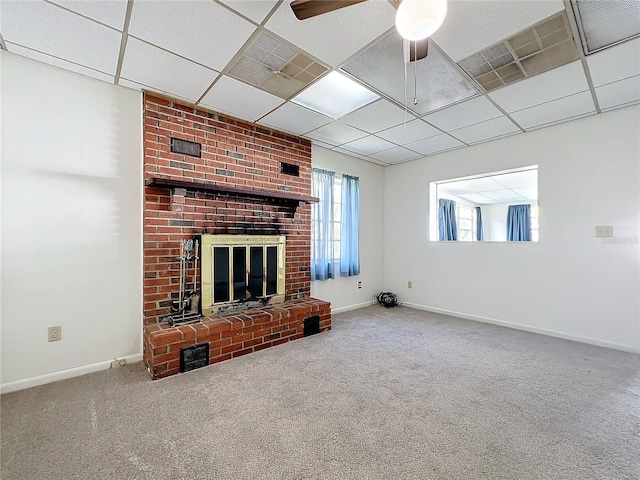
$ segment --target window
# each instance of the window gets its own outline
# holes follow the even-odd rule
[[[435,182],[430,183],[430,204],[429,227],[431,241],[507,241],[508,207],[518,205],[530,205],[530,237],[533,242],[539,242],[538,175],[538,166],[534,165],[521,168]],[[450,205],[448,212],[442,210],[442,205]]]
[[[456,211],[456,216],[458,231],[458,241],[472,241],[476,238],[475,217],[476,216],[474,207],[470,207],[462,205],[458,205]]]
[[[355,275],[359,274],[358,240],[357,233],[358,229],[359,203],[358,178],[347,175],[336,178],[335,173],[330,171],[314,168],[312,172],[312,195],[320,199],[319,203],[312,205],[311,258],[311,281],[333,278],[338,274],[345,276]],[[347,197],[342,193],[347,189]],[[352,206],[355,198],[356,206]],[[348,199],[345,205],[344,198]]]

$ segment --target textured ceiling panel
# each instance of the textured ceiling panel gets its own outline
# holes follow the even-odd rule
[[[596,88],[596,94],[601,109],[605,110],[640,101],[640,75],[616,82],[612,83]]]
[[[219,0],[239,13],[249,18],[257,23],[261,23],[274,6],[279,2],[276,0]]]
[[[375,133],[382,130],[408,122],[416,118],[410,113],[408,113],[388,101],[381,99],[341,118],[341,122],[371,133]]]
[[[520,132],[521,130],[510,120],[506,116],[503,116],[465,127],[451,132],[452,135],[464,142],[470,144],[486,141],[486,140]]]
[[[489,119],[502,116],[502,112],[484,97],[478,97],[439,111],[424,117],[425,120],[443,130],[448,131],[464,127],[472,124],[482,122]]]
[[[423,155],[428,155],[458,147],[464,146],[463,143],[446,134],[441,134],[439,135],[405,145],[405,147]]]
[[[636,0],[596,1],[577,0],[577,5],[587,46],[587,51],[591,52],[640,34],[640,1]]]
[[[12,53],[26,57],[57,67],[110,83],[113,83],[114,79],[114,75],[109,75],[92,69],[63,60],[32,50],[7,42],[8,49]]]
[[[254,121],[260,118],[283,103],[282,99],[235,80],[226,76],[222,76],[216,83],[203,99],[200,103],[214,110],[230,114],[237,117]]]
[[[434,34],[433,39],[454,61],[458,62],[472,54],[503,40],[564,9],[563,0],[548,0],[544,1],[526,0],[505,0],[503,1],[449,1],[447,17],[441,28]]]
[[[112,75],[115,75],[121,38],[121,33],[48,3],[32,1],[1,1],[0,6],[0,31],[5,41],[10,42]]]
[[[365,132],[336,121],[331,123],[306,134],[305,137],[325,143],[334,146],[341,145],[358,139],[367,136]]]
[[[408,108],[420,115],[441,108],[477,94],[477,92],[444,58],[435,48],[430,48],[427,58],[406,65],[404,61],[403,40],[395,30],[375,44],[352,59],[342,67],[345,71],[404,105],[408,102]],[[415,98],[418,104],[413,104]]]
[[[395,145],[387,141],[372,135],[348,143],[341,146],[341,148],[361,154],[368,155],[395,147]]]
[[[191,102],[196,102],[218,75],[217,72],[155,47],[134,38],[129,37],[121,73],[122,78],[145,85],[149,85],[155,89],[187,99]]]
[[[286,103],[261,119],[258,123],[274,128],[299,135],[304,134],[330,122],[330,118],[305,108],[292,103]]]
[[[242,46],[257,27],[236,15],[224,7],[211,1],[169,1],[134,1],[129,34],[209,67],[221,71],[233,57],[238,49]]]
[[[597,87],[609,83],[640,74],[640,38],[635,39],[588,56],[587,60],[593,83]]]
[[[267,29],[296,45],[322,61],[334,67],[338,66],[351,56],[394,26],[395,22],[395,10],[387,0],[371,0],[362,3],[304,20],[298,20],[293,13],[289,5],[291,1],[285,1],[265,25]]]
[[[125,17],[127,5],[127,0],[50,0],[54,3],[73,11],[110,26],[122,31],[124,26]]]
[[[395,147],[390,149],[379,152],[378,153],[370,154],[370,157],[387,163],[397,163],[413,159],[419,158],[421,156],[415,152],[402,147]]]
[[[513,113],[512,116],[520,125],[526,129],[530,129],[572,119],[581,117],[595,112],[595,108],[590,91],[586,91],[546,103]]]
[[[400,145],[421,139],[432,137],[441,133],[439,130],[419,119],[416,119],[377,133],[377,136],[397,144]]]

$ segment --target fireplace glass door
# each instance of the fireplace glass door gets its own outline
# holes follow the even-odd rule
[[[284,259],[285,237],[280,236],[222,235],[203,235],[201,239],[202,249],[202,305],[204,314],[214,313],[226,309],[233,304],[260,300],[266,303],[276,303],[284,300]]]

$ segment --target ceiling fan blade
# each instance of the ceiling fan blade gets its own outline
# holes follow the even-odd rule
[[[294,0],[290,5],[295,16],[300,20],[302,20],[333,11],[342,8],[366,1],[368,0]]]

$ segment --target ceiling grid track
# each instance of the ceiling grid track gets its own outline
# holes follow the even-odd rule
[[[127,6],[123,28],[121,42],[119,51],[118,60],[115,77],[114,78],[114,84],[119,84],[120,78],[128,37],[128,32],[133,8],[133,4],[134,0],[127,0]]]

